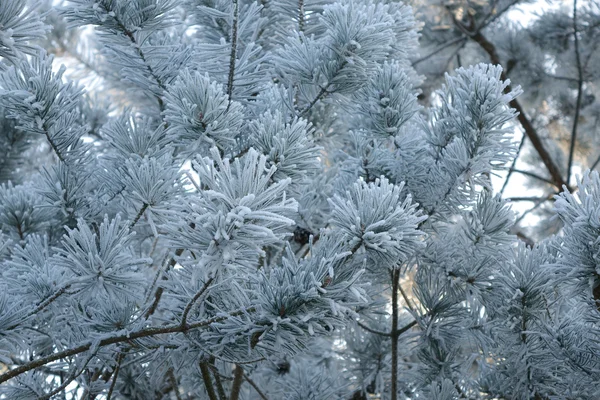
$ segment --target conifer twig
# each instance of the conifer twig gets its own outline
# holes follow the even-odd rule
[[[574,41],[574,49],[578,74],[577,83],[577,96],[571,136],[567,170],[566,185],[568,188],[570,181],[575,147],[577,135],[578,122],[580,113],[583,91],[583,72],[579,44],[577,17],[577,0],[573,0],[573,19]]]
[[[233,16],[231,38],[231,47],[229,65],[228,79],[227,84],[227,92],[229,103],[227,107],[228,110],[232,100],[236,61],[237,59],[237,42],[238,30],[239,8],[238,0],[233,0]]]

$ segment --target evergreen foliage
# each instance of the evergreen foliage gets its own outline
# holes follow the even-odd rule
[[[518,151],[513,139],[516,101],[522,89],[510,86],[500,65],[477,64],[448,73],[432,107],[419,106],[421,78],[412,66],[419,26],[407,5],[385,0],[294,1],[206,0],[69,0],[59,4],[9,0],[0,2],[0,399],[457,399],[594,399],[600,397],[600,281],[599,256],[600,175],[589,172],[556,197],[555,213],[564,225],[563,233],[528,247],[510,232],[516,217],[499,194],[494,194],[490,176],[508,168]],[[71,68],[57,65],[71,55],[98,80],[76,84]],[[87,62],[76,41],[97,47],[93,62]]]

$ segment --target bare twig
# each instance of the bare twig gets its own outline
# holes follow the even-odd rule
[[[435,55],[441,51],[457,43],[465,41],[465,43],[468,39],[464,34],[458,37],[448,41],[440,45],[426,55],[421,57],[417,59],[412,62],[412,67],[422,62],[427,60]]]
[[[554,186],[554,182],[551,180],[540,176],[530,171],[522,170],[513,168],[512,171],[518,173],[531,177],[550,184]]]
[[[177,377],[175,376],[173,368],[170,368],[168,372],[168,377],[171,383],[172,388],[177,400],[182,400],[179,390],[177,379]]]
[[[577,0],[574,0],[573,5],[573,19],[574,39],[574,43],[576,62],[578,73],[577,85],[578,89],[575,112],[573,119],[573,123],[571,137],[566,180],[567,187],[569,185],[570,179],[577,133],[577,128],[582,100],[583,88],[583,71],[580,54],[578,33],[577,18]]]
[[[210,278],[205,282],[203,286],[194,296],[188,303],[185,308],[183,312],[181,322],[181,326],[185,328],[187,325],[187,317],[193,306],[200,297],[205,293],[209,286],[212,282],[214,278]]]
[[[227,87],[227,93],[229,102],[228,109],[232,100],[236,61],[237,59],[237,42],[238,30],[239,8],[238,0],[233,0],[233,16],[231,36],[231,45],[230,58],[228,78]]]
[[[398,323],[398,291],[400,275],[400,271],[396,269],[391,270],[392,286],[392,309],[391,348],[392,363],[391,368],[391,400],[397,400],[398,360],[398,341],[399,335],[397,323]]]
[[[240,393],[243,380],[244,376],[244,372],[241,366],[236,364],[235,370],[234,373],[234,379],[232,385],[230,397],[230,400],[238,400],[239,398]]]
[[[265,394],[261,391],[254,381],[245,373],[244,373],[243,377],[256,391],[263,400],[268,400],[268,399]]]
[[[365,330],[371,333],[378,335],[387,337],[391,337],[391,334],[389,333],[376,330],[359,321],[356,321],[359,326]]]
[[[218,400],[217,396],[212,383],[210,371],[207,362],[201,362],[200,365],[201,375],[204,382],[206,391],[210,400]]]
[[[125,334],[120,334],[103,339],[96,343],[97,347],[102,347],[125,342],[130,342],[136,339],[164,334],[175,333],[182,333],[189,330],[204,328],[209,326],[214,323],[223,321],[229,318],[256,311],[254,307],[250,307],[243,310],[233,312],[226,315],[211,318],[189,324],[183,328],[181,324],[169,325],[158,327],[149,327]],[[79,346],[51,354],[47,356],[36,359],[6,372],[0,376],[0,384],[26,372],[37,368],[58,360],[86,352],[92,348],[92,342],[88,342]]]
[[[298,0],[298,22],[299,32],[304,32],[305,19],[304,16],[305,11],[304,8],[304,0]]]
[[[112,394],[116,385],[117,380],[123,358],[124,358],[125,354],[124,352],[120,352],[117,357],[117,361],[116,359],[117,364],[114,371],[111,384],[107,395],[107,400],[111,400],[112,396]]]
[[[515,156],[508,171],[506,178],[502,187],[499,193],[500,193],[501,196],[504,192],[507,186],[511,176],[515,168],[517,160],[524,145],[527,136],[523,135]]]
[[[149,204],[145,203],[144,202],[141,208],[138,213],[132,221],[129,226],[130,229],[132,229],[136,224],[142,216],[146,210],[149,206]]]

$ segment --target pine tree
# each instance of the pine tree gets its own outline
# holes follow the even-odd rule
[[[448,73],[432,107],[424,108],[417,103],[423,78],[410,65],[418,46],[418,27],[409,6],[385,0],[296,1],[202,0],[71,0],[58,4],[10,0],[0,3],[0,285],[0,398],[13,399],[385,399],[593,399],[600,396],[599,234],[600,178],[596,172],[583,174],[574,192],[567,189],[556,197],[556,213],[565,231],[529,248],[510,233],[516,217],[490,184],[490,175],[509,167],[518,150],[513,138],[516,112],[511,106],[522,90],[511,86],[499,66],[478,64]]]
[[[557,1],[493,0],[470,0],[450,1],[411,0],[424,25],[421,38],[422,54],[412,59],[413,66],[426,77],[421,98],[425,104],[436,98],[429,95],[444,78],[444,73],[462,65],[485,62],[502,65],[506,78],[526,88],[525,93],[510,105],[519,111],[518,125],[522,135],[517,156],[498,184],[504,196],[516,202],[521,214],[513,230],[530,244],[560,230],[562,226],[560,220],[552,218],[554,195],[563,191],[563,185],[574,190],[575,176],[586,169],[594,170],[600,163],[597,138],[600,105],[597,88],[600,76],[596,71],[600,53],[596,44],[600,38],[600,2],[596,0],[562,2]],[[527,190],[512,189],[526,185]]]

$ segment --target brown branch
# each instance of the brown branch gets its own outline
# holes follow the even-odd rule
[[[239,7],[238,0],[233,0],[233,17],[231,39],[231,45],[230,58],[228,78],[227,87],[227,91],[229,103],[227,108],[229,109],[232,100],[234,79],[236,62],[237,56],[237,43],[238,29]]]
[[[442,44],[433,50],[428,54],[417,59],[412,62],[413,67],[422,62],[432,57],[441,51],[453,45],[462,41],[466,41],[467,37],[463,35],[448,41]]]
[[[243,376],[246,381],[252,386],[263,400],[268,400],[268,399],[265,394],[261,391],[254,381],[246,374],[244,372]]]
[[[94,353],[90,354],[79,371],[74,371],[72,375],[65,380],[61,385],[53,390],[49,393],[39,397],[38,400],[48,400],[63,390],[74,380],[82,374],[93,357],[95,356],[96,352],[92,352]]]
[[[154,314],[162,297],[164,289],[162,287],[158,287],[155,292],[154,296],[154,300],[152,304],[148,310],[145,315],[145,319],[147,319]],[[167,270],[172,267],[175,266],[176,262],[175,258],[171,258],[165,269]],[[180,248],[175,250],[175,255],[180,257],[183,253],[185,249]]]
[[[542,161],[546,167],[552,179],[553,184],[561,191],[564,185],[568,187],[567,183],[563,178],[559,169],[544,146],[540,137],[537,131],[527,116],[523,108],[516,98],[509,102],[509,105],[518,112],[517,118]],[[487,53],[490,58],[491,63],[502,66],[500,58],[493,43],[490,42],[481,32],[481,27],[476,30],[470,30],[461,23],[457,21],[453,13],[449,10],[450,14],[455,25],[464,33],[474,41]],[[508,78],[503,70],[500,78],[507,82]],[[505,89],[505,93],[509,93],[513,90],[509,84]]]
[[[304,8],[304,0],[298,0],[298,22],[299,32],[304,32],[304,27],[305,23],[304,16],[305,11]]]
[[[578,30],[577,23],[577,0],[574,0],[573,5],[573,18],[574,40],[575,53],[578,76],[577,85],[578,89],[575,112],[573,120],[568,162],[566,182],[567,186],[569,185],[570,179],[577,133],[577,128],[582,100],[583,88],[583,71],[579,46]]]
[[[149,204],[145,203],[143,203],[143,204],[137,215],[135,217],[131,223],[129,227],[129,229],[132,229],[136,224],[142,216],[146,210],[149,206]]]
[[[567,183],[563,178],[559,169],[544,146],[540,137],[537,131],[527,116],[523,108],[517,99],[510,100],[509,105],[518,112],[517,118],[524,130],[527,136],[531,142],[551,176],[553,184],[561,191],[563,186],[568,186]],[[480,31],[470,37],[489,55],[492,64],[502,65],[498,54],[495,47]],[[509,84],[505,89],[505,93],[511,93],[512,89]],[[503,71],[500,78],[504,81],[508,79]]]
[[[532,178],[554,185],[554,183],[552,180],[545,178],[530,171],[522,170],[514,168],[512,168],[511,171],[514,172],[531,177]]]
[[[119,18],[108,7],[104,6],[104,10],[107,14],[111,15],[116,24],[121,31],[131,42],[138,55],[139,56],[151,77],[155,80],[158,86],[162,91],[166,91],[166,87],[165,85],[155,72],[154,70],[147,60],[145,55],[141,47],[143,43],[138,43],[133,32],[129,30]],[[164,111],[164,103],[160,96],[156,95],[160,111]]]
[[[188,303],[185,308],[182,315],[181,324],[183,326],[187,326],[187,318],[189,313],[196,302],[206,291],[213,280],[213,278],[210,278],[205,282],[203,286],[194,296]]]
[[[232,312],[225,316],[215,317],[193,323],[183,326],[180,324],[157,327],[151,327],[128,333],[129,334],[122,334],[110,337],[100,340],[97,344],[98,347],[104,347],[109,345],[132,341],[132,340],[164,334],[175,333],[182,333],[192,329],[197,329],[207,327],[214,323],[223,321],[230,317],[233,317],[256,311],[254,307],[246,308],[248,309]],[[92,341],[79,346],[51,354],[22,365],[0,375],[0,383],[4,382],[26,372],[45,365],[49,363],[85,352],[92,348]]]
[[[535,241],[520,231],[519,231],[515,233],[516,237],[526,243],[526,245],[532,248],[535,246]]]
[[[210,400],[218,400],[217,396],[214,389],[211,378],[210,373],[207,362],[201,362],[200,367],[202,378],[204,382],[207,393]]]
[[[222,383],[221,376],[217,368],[214,364],[215,360],[215,357],[211,357],[210,360],[209,366],[212,372],[212,374],[215,380],[215,387],[216,385],[218,395],[220,400],[227,400],[227,397]]]
[[[66,162],[65,158],[64,157],[59,150],[57,146],[52,139],[46,127],[45,122],[43,126],[44,132],[44,133],[51,147],[61,162]]]
[[[305,114],[322,98],[327,94],[328,87],[329,85],[326,86],[321,88],[321,89],[317,95],[303,110],[299,112],[298,116],[302,116]]]
[[[516,164],[517,160],[524,145],[527,136],[523,135],[515,156],[508,171],[508,172],[502,187],[500,191],[499,192],[501,196],[504,192],[507,186],[511,176],[514,171]]]
[[[117,361],[116,359],[117,364],[114,371],[111,384],[107,395],[107,400],[111,400],[112,396],[112,394],[116,385],[118,376],[121,366],[122,361],[125,355],[125,353],[124,352],[120,352],[117,357]]]
[[[371,333],[378,335],[387,337],[391,337],[391,333],[384,332],[376,330],[367,326],[367,325],[360,322],[361,321],[356,321],[359,326],[365,330]]]
[[[179,390],[177,379],[174,373],[174,371],[172,367],[168,372],[168,377],[171,383],[172,388],[177,400],[182,400]]]
[[[399,335],[397,323],[398,323],[398,291],[400,275],[400,271],[396,269],[391,270],[392,286],[392,317],[391,340],[392,340],[391,347],[392,358],[391,373],[391,400],[397,400],[398,362],[398,341]]]
[[[232,385],[230,397],[230,400],[238,400],[240,395],[241,387],[243,382],[244,372],[241,366],[240,365],[236,365],[234,373],[234,379]]]

